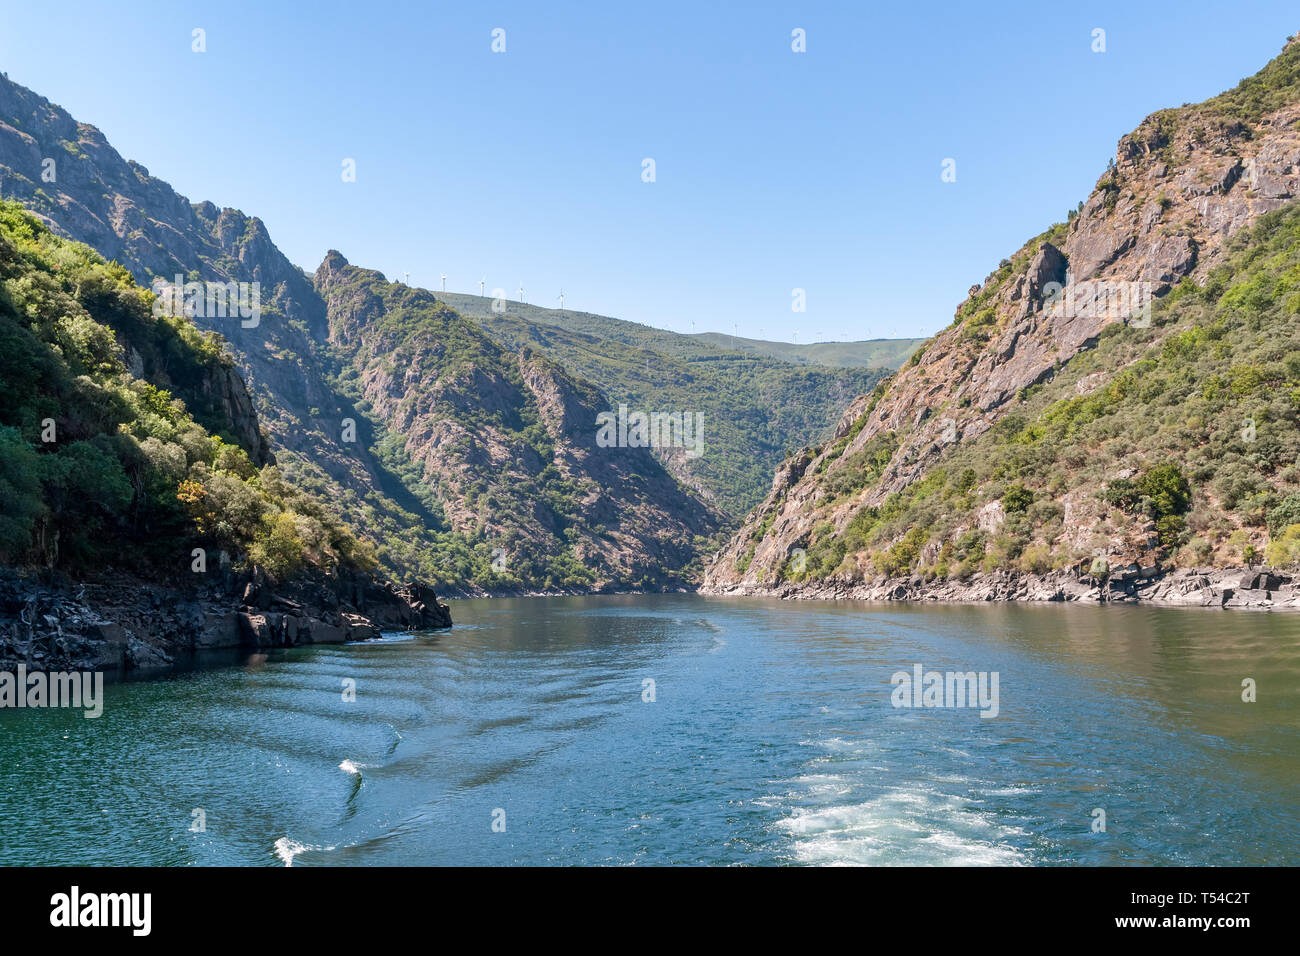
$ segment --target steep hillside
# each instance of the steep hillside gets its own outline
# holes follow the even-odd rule
[[[273,244],[260,220],[206,203],[190,203],[140,165],[123,159],[94,127],[78,123],[63,110],[6,78],[0,78],[0,194],[21,201],[58,233],[86,242],[126,266],[140,283],[186,281],[260,283],[261,313],[255,320],[197,310],[192,321],[223,336],[245,382],[265,433],[265,445],[249,449],[260,459],[273,455],[281,471],[308,492],[331,502],[352,532],[370,543],[381,566],[398,577],[417,575],[443,588],[464,593],[511,588],[582,587],[585,580],[613,587],[634,587],[653,580],[673,583],[703,545],[686,533],[687,553],[667,544],[679,529],[671,523],[653,528],[629,519],[617,532],[619,557],[591,568],[561,567],[563,549],[546,540],[536,561],[520,558],[507,576],[494,567],[493,551],[482,532],[513,540],[526,538],[539,528],[503,496],[471,494],[472,507],[483,509],[473,528],[447,515],[422,435],[408,435],[394,429],[401,416],[384,418],[356,387],[352,354],[334,352],[326,304],[308,276],[288,261]],[[469,432],[483,411],[469,393],[462,405],[441,407],[453,420],[444,425]],[[678,486],[657,484],[663,469],[653,465],[643,494],[666,493],[665,513],[678,507]],[[705,535],[716,531],[716,516],[708,506],[690,518]],[[492,352],[479,357],[490,363],[498,361],[499,347],[478,335],[473,346]],[[495,482],[492,474],[478,474],[477,481]],[[549,532],[562,535],[568,526],[556,525]],[[643,531],[647,537],[639,544],[630,537]],[[591,515],[591,525],[611,524]]]
[[[430,546],[416,502],[399,478],[371,452],[372,429],[330,382],[330,359],[323,348],[328,332],[324,306],[307,276],[279,253],[261,221],[207,202],[191,203],[142,166],[121,157],[95,127],[75,121],[65,110],[0,76],[0,195],[17,200],[44,219],[55,232],[88,244],[109,259],[124,264],[142,285],[183,275],[186,281],[259,283],[261,313],[256,323],[199,312],[192,319],[202,328],[222,334],[236,362],[282,473],[343,506],[343,516],[356,533],[373,538],[381,564],[398,576],[416,573],[442,584],[434,568],[420,565],[417,556]],[[342,420],[357,419],[362,441],[342,443]],[[373,535],[376,520],[393,534]],[[356,515],[364,507],[366,521]]]
[[[681,587],[689,582],[682,572],[718,525],[715,515],[697,495],[677,483],[648,448],[598,446],[596,417],[611,406],[594,385],[571,378],[553,362],[526,348],[515,353],[501,348],[474,325],[426,291],[386,281],[380,273],[350,266],[340,254],[331,252],[319,268],[314,282],[327,304],[331,345],[349,364],[342,378],[353,386],[361,402],[392,434],[404,436],[404,452],[419,467],[429,509],[443,527],[492,555],[496,587],[588,589]]]
[[[693,334],[693,338],[718,348],[772,357],[786,362],[844,368],[864,368],[894,371],[903,365],[914,351],[923,343],[924,339],[877,339],[854,341],[834,341],[803,343],[790,343],[751,339],[713,332]]]
[[[932,339],[888,382],[854,401],[829,442],[794,455],[779,470],[769,495],[708,569],[710,589],[877,585],[889,579],[958,580],[997,569],[1041,573],[1068,566],[1102,573],[1119,566],[1150,579],[1171,565],[1247,563],[1265,554],[1278,563],[1294,563],[1300,516],[1296,407],[1300,399],[1295,330],[1300,304],[1300,215],[1290,203],[1300,192],[1300,42],[1293,41],[1260,73],[1210,102],[1155,113],[1123,139],[1092,195],[1064,222],[1027,243],[970,292],[949,329]]]
[[[271,464],[241,382],[216,336],[201,333],[185,318],[153,314],[154,296],[88,247],[56,237],[17,203],[0,202],[0,569],[0,661],[103,667],[164,665],[194,646],[269,645],[332,641],[378,633],[360,611],[391,612],[409,623],[448,623],[433,600],[418,607],[371,579],[374,558],[323,502],[293,485]],[[260,593],[286,595],[294,623],[289,631],[272,628],[265,616],[235,610]],[[88,602],[65,585],[70,578],[85,588],[110,579]],[[180,603],[190,605],[182,620],[170,618]]]
[[[501,313],[491,311],[492,299],[441,292],[438,297],[477,322],[492,337],[513,350],[532,349],[598,385],[613,404],[655,411],[685,411],[703,416],[706,453],[693,459],[667,449],[657,453],[672,473],[726,513],[733,525],[765,495],[772,471],[792,449],[824,437],[855,395],[879,381],[884,372],[862,368],[837,368],[775,360],[770,355],[716,348],[694,338],[602,316],[552,310],[508,300]]]
[[[242,383],[215,337],[202,335],[186,319],[151,315],[152,295],[136,286],[126,269],[105,261],[87,247],[57,238],[17,203],[0,202],[0,433],[3,437],[0,562],[81,569],[102,564],[129,545],[143,560],[180,565],[196,535],[177,496],[178,480],[191,473],[202,483],[211,469],[247,480],[267,461],[264,444]],[[235,523],[213,522],[231,534],[204,543],[272,556],[257,519]],[[262,512],[272,507],[260,486],[248,493]],[[325,551],[352,553],[355,543],[343,537]]]

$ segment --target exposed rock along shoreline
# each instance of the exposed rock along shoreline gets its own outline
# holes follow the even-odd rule
[[[12,670],[20,662],[29,670],[98,670],[123,674],[134,671],[166,671],[205,651],[242,649],[251,651],[375,639],[387,630],[424,630],[451,627],[450,609],[425,585],[377,582],[364,575],[321,576],[279,587],[259,572],[233,572],[227,569],[192,582],[158,583],[119,573],[76,583],[50,575],[7,572],[0,576],[0,670]]]
[[[195,584],[158,584],[120,573],[85,582],[70,582],[47,575],[10,572],[0,575],[0,670],[95,670],[122,675],[138,671],[159,673],[184,664],[203,651],[236,650],[252,651],[376,639],[383,631],[451,628],[450,610],[427,586],[373,581],[361,575],[324,578],[277,587],[258,572],[225,573]],[[1162,573],[1134,567],[1120,569],[1100,582],[1072,570],[1041,574],[1001,571],[978,573],[963,581],[926,581],[919,576],[855,581],[835,579],[809,584],[703,586],[698,593],[716,596],[765,596],[791,600],[843,600],[914,603],[1082,603],[1267,610],[1300,610],[1300,579],[1278,570],[1249,568],[1177,569]]]
[[[829,580],[812,584],[784,583],[773,587],[747,583],[701,587],[700,594],[724,596],[767,596],[793,600],[853,600],[877,602],[948,603],[1024,602],[1029,603],[1063,602],[1267,610],[1300,610],[1300,585],[1293,576],[1269,569],[1241,568],[1179,569],[1153,574],[1135,567],[1115,572],[1100,583],[1069,570],[1038,574],[1004,571],[977,574],[964,581],[925,581],[919,575],[908,578],[877,578],[870,581]]]

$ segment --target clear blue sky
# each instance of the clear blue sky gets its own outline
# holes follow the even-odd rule
[[[948,324],[967,288],[1089,193],[1119,137],[1156,109],[1207,98],[1261,67],[1300,26],[1300,5],[1288,2],[1014,3],[758,3],[220,3],[0,2],[0,69],[105,132],[111,143],[187,196],[259,215],[290,259],[312,271],[331,246],[355,262],[431,288],[477,293],[479,278],[548,306],[563,288],[567,306],[684,331],[715,330],[796,341],[930,334]],[[941,182],[941,161],[957,159],[957,182]],[[194,27],[206,29],[207,53],[190,51]],[[340,181],[345,156],[357,161],[357,183]],[[791,52],[791,30],[806,30],[807,53]],[[790,310],[794,287],[806,289],[807,313]],[[656,160],[657,182],[641,182],[644,157]],[[1106,29],[1107,52],[1090,51],[1096,27]],[[506,53],[489,48],[496,27],[506,29]]]

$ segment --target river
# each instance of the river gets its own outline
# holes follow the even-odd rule
[[[456,601],[451,631],[387,636],[382,642],[294,649],[108,686],[100,719],[71,710],[0,710],[0,863],[266,865],[546,864],[1300,864],[1300,616],[1191,609],[1071,606],[902,606],[656,595]],[[997,679],[995,707],[899,707],[893,674],[972,671]],[[1245,679],[1254,681],[1256,701],[1242,701]]]

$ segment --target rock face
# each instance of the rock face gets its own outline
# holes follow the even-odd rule
[[[970,603],[1001,602],[1065,602],[1265,610],[1300,610],[1300,589],[1292,576],[1278,572],[1260,572],[1238,568],[1182,569],[1146,577],[1137,569],[1096,579],[1073,570],[1031,575],[1014,571],[979,573],[964,581],[922,580],[915,576],[907,578],[878,577],[870,581],[826,580],[807,585],[785,584],[770,587],[742,584],[712,589],[717,594],[770,596],[790,599]],[[1240,587],[1242,580],[1271,584],[1271,587]]]
[[[349,265],[340,253],[330,252],[314,277],[327,306],[332,346],[351,363],[366,401],[388,429],[408,437],[407,452],[437,496],[451,530],[468,537],[480,537],[498,551],[502,583],[550,578],[560,589],[603,590],[632,586],[654,589],[687,585],[680,571],[691,559],[696,538],[716,532],[719,517],[700,495],[671,476],[649,447],[600,447],[596,416],[610,407],[600,392],[531,350],[510,354],[429,292],[385,281],[381,274]],[[564,578],[567,561],[575,561],[591,576]]]
[[[31,669],[61,670],[88,669],[119,672],[164,670],[184,663],[199,652],[239,648],[253,650],[374,639],[383,631],[440,629],[452,626],[449,609],[428,589],[416,584],[400,586],[359,575],[298,581],[284,588],[274,587],[257,571],[240,575],[220,572],[170,584],[141,581],[121,573],[76,583],[45,576],[0,572],[0,670],[12,670],[19,662]]]
[[[662,461],[638,449],[596,449],[593,408],[610,406],[589,383],[573,378],[535,354],[513,356],[443,305],[443,332],[464,337],[452,343],[427,334],[395,363],[381,351],[403,345],[375,333],[375,323],[386,319],[399,288],[391,283],[383,296],[341,299],[328,258],[321,274],[325,295],[276,248],[261,220],[206,202],[191,203],[142,166],[122,158],[96,129],[32,92],[0,76],[0,195],[21,202],[63,235],[86,243],[127,267],[144,286],[154,278],[259,283],[262,314],[254,325],[238,317],[195,314],[195,324],[225,336],[237,373],[188,384],[187,404],[201,396],[224,409],[256,462],[274,461],[285,473],[343,507],[340,515],[358,537],[369,537],[390,574],[420,574],[452,592],[679,587],[687,582],[682,572],[719,524],[719,511],[698,492],[671,479]],[[539,422],[553,451],[539,458],[535,449],[505,436],[523,409]],[[463,568],[501,546],[514,574],[470,580]],[[546,472],[572,485],[539,503],[520,483]],[[337,380],[336,348],[344,352],[358,389]],[[446,366],[462,344],[473,352],[465,365]],[[479,429],[484,419],[503,414],[505,429]],[[46,159],[54,159],[55,180],[42,179]],[[376,408],[369,416],[355,404],[363,397]],[[417,307],[429,307],[433,297],[421,291]],[[532,549],[538,561],[509,559]],[[136,356],[145,372],[153,356]],[[382,458],[373,450],[382,443],[390,453]],[[423,481],[410,481],[412,466]]]
[[[156,276],[172,283],[177,275],[214,283],[259,283],[261,314],[254,325],[237,316],[196,314],[193,322],[226,338],[238,374],[201,383],[159,383],[186,386],[211,395],[242,428],[241,439],[256,462],[276,460],[287,470],[323,481],[337,500],[349,489],[357,496],[385,504],[384,481],[391,480],[364,445],[341,442],[342,419],[358,417],[350,402],[329,384],[322,349],[327,333],[324,307],[306,275],[278,251],[261,220],[207,202],[191,203],[139,164],[125,160],[95,127],[75,121],[64,109],[0,76],[0,195],[22,202],[57,233],[85,243],[128,268],[142,285],[149,287]],[[54,160],[54,182],[42,180],[46,159]],[[142,373],[154,380],[156,370],[145,367]]]
[[[827,525],[840,536],[858,516],[930,474],[949,448],[987,433],[1007,415],[1027,389],[1051,379],[1094,344],[1109,325],[1144,322],[1141,292],[1160,297],[1187,276],[1200,283],[1227,252],[1227,241],[1242,228],[1300,195],[1300,102],[1289,83],[1300,60],[1299,38],[1253,82],[1280,90],[1269,110],[1244,118],[1233,92],[1203,104],[1155,113],[1119,142],[1114,160],[1072,220],[1030,241],[971,291],[951,327],[937,335],[885,385],[851,403],[831,439],[823,447],[803,451],[780,472],[770,494],[706,568],[705,590],[761,589],[779,579],[793,552],[806,545],[814,528]],[[859,493],[847,500],[827,491],[828,479],[838,464],[878,448],[888,438],[885,462]],[[1101,374],[1080,383],[1085,389],[1107,381]],[[989,531],[998,519],[990,513],[980,518]],[[1066,518],[1067,533],[1080,528]]]
[[[772,473],[792,448],[819,439],[857,394],[871,389],[908,357],[917,340],[884,340],[862,348],[881,351],[880,363],[868,361],[856,348],[845,344],[777,347],[764,343],[712,334],[684,335],[607,317],[440,291],[437,296],[511,352],[533,351],[552,360],[572,376],[592,382],[615,404],[626,402],[631,408],[692,409],[707,422],[706,454],[688,457],[679,447],[653,449],[670,473],[736,522],[764,497]]]

